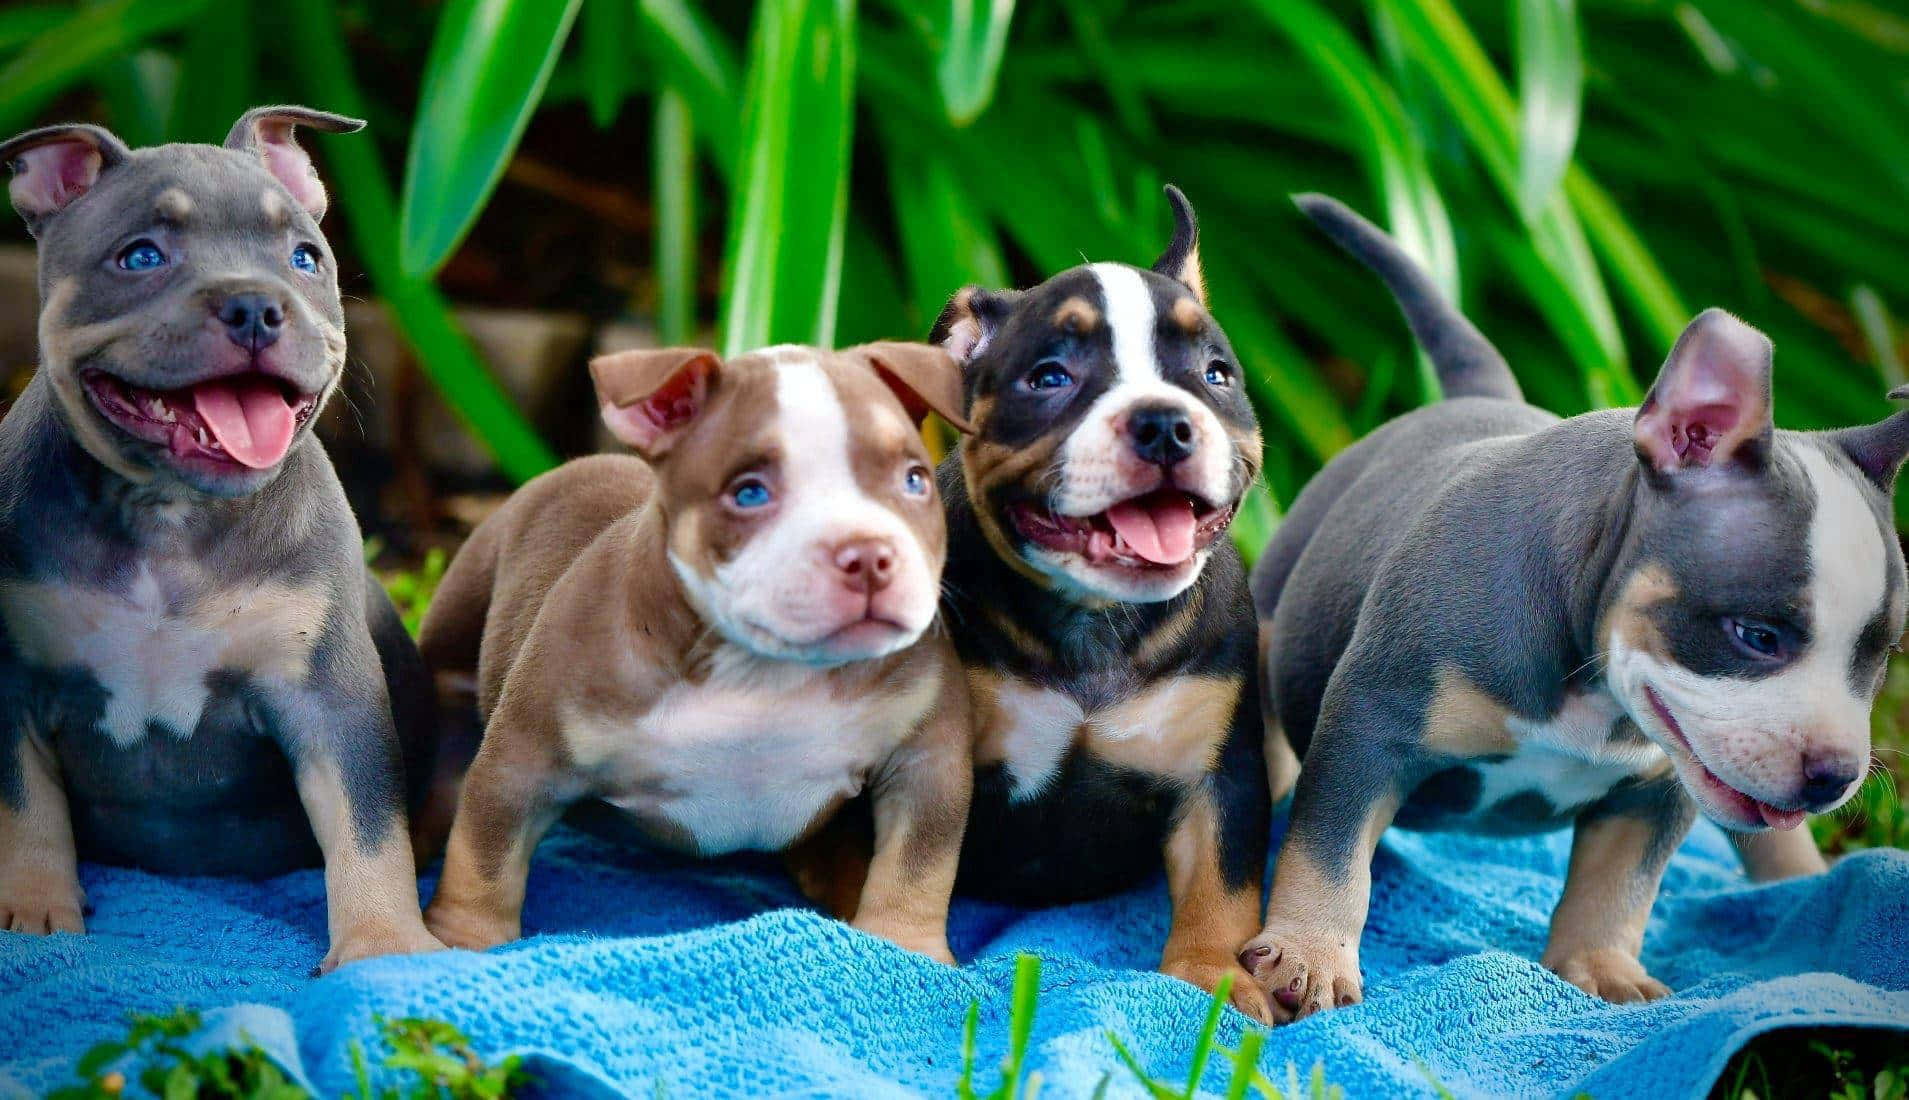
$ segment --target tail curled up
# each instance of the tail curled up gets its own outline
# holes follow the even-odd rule
[[[1295,204],[1336,243],[1378,274],[1391,291],[1418,342],[1433,362],[1444,397],[1485,397],[1522,401],[1522,393],[1504,358],[1475,327],[1446,300],[1422,268],[1383,231],[1339,201],[1321,194],[1302,194],[1294,197]]]

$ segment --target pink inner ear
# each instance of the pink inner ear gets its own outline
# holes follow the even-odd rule
[[[930,406],[917,393],[891,372],[877,364],[876,369],[878,375],[900,402],[905,412],[918,427],[924,422],[931,410]]]
[[[951,325],[940,346],[958,362],[969,363],[984,350],[987,344],[987,335],[978,318],[970,314],[962,317]]]
[[[59,211],[90,189],[98,179],[102,163],[101,153],[93,143],[80,137],[49,142],[27,150],[18,156],[17,167],[9,188],[13,205],[24,216],[41,216]]]
[[[1769,391],[1770,345],[1766,337],[1723,311],[1710,309],[1693,321],[1679,340],[1656,383],[1649,401],[1638,413],[1634,427],[1637,448],[1660,470],[1711,466],[1736,460],[1771,428]]]
[[[289,122],[267,118],[257,122],[257,150],[266,167],[287,189],[298,203],[315,217],[322,216],[327,206],[327,195],[316,174],[310,157],[294,140],[294,125]]]
[[[671,377],[662,388],[645,398],[627,406],[603,405],[602,415],[606,424],[619,439],[641,452],[653,451],[661,440],[687,425],[700,410],[706,390],[705,371],[693,366]]]

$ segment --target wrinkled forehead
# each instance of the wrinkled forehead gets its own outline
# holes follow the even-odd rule
[[[1093,263],[1067,270],[1025,293],[997,340],[990,343],[983,371],[1014,373],[1048,352],[1055,340],[1070,338],[1081,347],[1100,352],[1105,369],[1144,372],[1174,359],[1175,346],[1212,344],[1228,351],[1224,335],[1188,288],[1155,272],[1118,263]]]
[[[852,468],[858,460],[892,460],[908,454],[926,459],[926,449],[902,405],[869,365],[854,358],[797,346],[762,349],[726,361],[708,417],[672,458],[671,466],[688,465],[705,472],[724,470],[723,476],[767,461],[780,464],[786,477],[797,480],[812,470]]]
[[[298,227],[315,237],[316,224],[254,155],[217,146],[178,144],[133,151],[124,162],[103,173],[96,187],[54,222],[41,247],[72,258],[115,245],[121,237],[159,224],[193,236],[215,236],[277,241],[286,231]]]

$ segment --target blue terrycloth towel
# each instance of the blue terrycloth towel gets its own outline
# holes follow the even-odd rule
[[[712,1096],[952,1096],[967,1004],[980,1001],[980,1080],[991,1087],[1005,1046],[1014,954],[1034,951],[1046,961],[1029,1065],[1045,1078],[1044,1097],[1088,1096],[1107,1073],[1115,1096],[1135,1094],[1106,1034],[1116,1032],[1154,1074],[1182,1079],[1207,996],[1153,972],[1169,914],[1159,883],[1113,899],[1036,912],[958,901],[951,935],[962,969],[945,968],[808,912],[776,866],[762,859],[696,864],[622,850],[567,830],[545,842],[531,877],[526,925],[535,938],[490,953],[370,960],[318,981],[306,976],[325,948],[322,876],[313,871],[264,882],[184,880],[88,866],[82,876],[95,908],[89,936],[36,939],[0,933],[0,1095],[68,1083],[73,1060],[95,1040],[122,1033],[128,1010],[206,1009],[215,1042],[245,1034],[327,1097],[351,1088],[349,1040],[378,1049],[373,1014],[443,1016],[463,1028],[487,1057],[522,1051],[546,1095]],[[1372,916],[1363,945],[1366,1003],[1271,1033],[1262,1062],[1277,1080],[1319,1062],[1350,1097],[1430,1094],[1434,1079],[1456,1095],[1701,1097],[1734,1050],[1758,1032],[1806,1024],[1909,1028],[1909,852],[1860,853],[1821,878],[1755,888],[1746,883],[1719,831],[1703,824],[1673,862],[1646,936],[1645,963],[1677,996],[1652,1006],[1612,1008],[1563,983],[1534,963],[1562,885],[1568,836],[1508,841],[1390,832],[1375,863]],[[1220,1039],[1236,1044],[1247,1021],[1229,1010]],[[1204,1087],[1223,1089],[1226,1075],[1216,1066]]]

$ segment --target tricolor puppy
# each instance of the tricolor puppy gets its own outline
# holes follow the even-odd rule
[[[429,683],[394,609],[364,565],[360,532],[311,422],[339,380],[346,352],[335,262],[318,227],[327,199],[293,128],[347,133],[363,123],[293,106],[248,111],[221,146],[175,144],[133,151],[104,129],[80,125],[35,130],[0,146],[15,170],[9,192],[39,244],[41,367],[0,427],[0,928],[31,932],[82,930],[75,856],[172,872],[269,874],[325,860],[331,946],[322,968],[374,954],[435,948],[419,917],[406,802],[431,748]]]
[[[1181,193],[1168,188],[1177,224],[1171,245],[1151,270],[1111,262],[1076,267],[1024,292],[963,289],[938,320],[932,337],[962,360],[973,434],[940,470],[951,513],[946,614],[975,696],[978,779],[959,888],[976,893],[1038,903],[1105,894],[1133,885],[1164,863],[1174,911],[1161,969],[1209,990],[1234,972],[1233,1002],[1263,1018],[1268,1007],[1234,958],[1257,923],[1269,814],[1255,663],[1255,629],[1242,562],[1224,533],[1243,494],[1259,473],[1261,441],[1233,350],[1205,306],[1193,212]]]
[[[1753,876],[1769,879],[1823,868],[1802,819],[1844,804],[1869,766],[1869,712],[1904,620],[1904,563],[1891,523],[1892,482],[1909,446],[1909,413],[1866,427],[1814,434],[1773,429],[1770,341],[1718,309],[1697,316],[1676,343],[1642,406],[1560,419],[1525,404],[1503,359],[1384,234],[1333,200],[1308,195],[1300,207],[1387,282],[1438,371],[1446,399],[1396,419],[1331,461],[1299,496],[1254,574],[1254,594],[1265,626],[1270,709],[1303,762],[1264,931],[1241,955],[1285,1019],[1360,999],[1358,946],[1367,911],[1372,853],[1386,825],[1506,833],[1575,828],[1570,870],[1542,962],[1569,981],[1611,1001],[1638,1001],[1668,994],[1638,962],[1645,925],[1665,863],[1700,811],[1732,832]]]
[[[691,855],[787,850],[827,822],[846,801],[866,791],[874,813],[875,853],[865,883],[806,885],[835,896],[860,896],[853,923],[906,947],[951,962],[944,928],[971,782],[968,705],[958,667],[936,621],[947,528],[918,425],[930,408],[961,425],[958,369],[945,353],[923,344],[876,343],[835,353],[784,345],[725,361],[698,349],[621,352],[591,363],[606,424],[643,457],[599,456],[577,460],[528,484],[479,527],[449,568],[422,629],[425,657],[437,675],[473,674],[486,733],[463,786],[441,882],[426,919],[448,944],[482,949],[517,937],[531,851],[563,810],[585,799],[614,805],[653,842]]]

